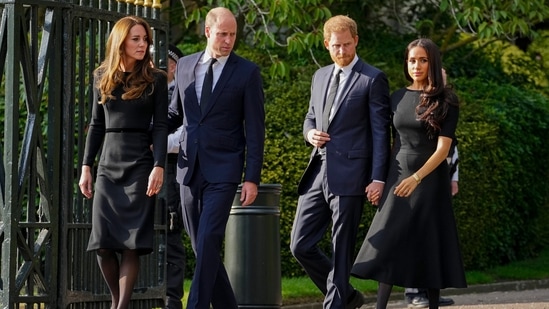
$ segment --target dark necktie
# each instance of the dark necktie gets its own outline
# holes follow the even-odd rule
[[[211,58],[211,60],[205,75],[202,88],[200,105],[202,113],[204,113],[206,109],[209,98],[212,92],[213,80],[213,64],[217,61],[215,58]]]
[[[328,127],[329,121],[330,112],[332,108],[336,96],[342,70],[340,69],[333,77],[330,85],[325,103],[323,112],[322,125],[322,129],[325,133],[326,132]]]

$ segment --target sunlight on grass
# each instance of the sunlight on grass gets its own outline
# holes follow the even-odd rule
[[[300,278],[284,278],[282,281],[282,295],[283,299],[286,299],[298,297],[321,297],[322,294],[309,278],[298,277]]]
[[[545,279],[549,278],[549,249],[542,251],[538,257],[533,259],[514,262],[507,265],[499,266],[485,271],[485,273],[491,274],[495,279],[496,281],[515,280],[528,280]]]
[[[493,275],[484,272],[478,271],[469,271],[467,272],[466,273],[466,280],[469,286],[471,285],[478,284],[487,284],[496,281]]]

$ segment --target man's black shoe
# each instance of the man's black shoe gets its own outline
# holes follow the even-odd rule
[[[449,306],[454,304],[454,300],[451,298],[449,298],[439,297],[439,306]]]
[[[362,307],[363,304],[364,306],[365,301],[364,297],[362,293],[356,290],[354,290],[354,294],[351,300],[347,303],[346,308],[347,309],[354,309]]]

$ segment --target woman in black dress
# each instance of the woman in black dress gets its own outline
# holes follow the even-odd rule
[[[128,308],[134,285],[138,275],[140,255],[151,253],[153,244],[155,196],[159,191],[162,185],[167,144],[167,108],[168,104],[167,81],[165,73],[151,66],[150,46],[152,42],[152,33],[148,24],[141,18],[130,16],[121,19],[114,25],[107,42],[106,58],[95,71],[94,100],[79,184],[82,194],[87,198],[93,198],[92,229],[87,250],[96,252],[99,266],[112,296],[111,308]],[[94,194],[92,194],[92,177],[91,170],[101,145],[103,145],[98,167]]]
[[[454,215],[452,208],[449,168],[446,159],[453,141],[459,113],[457,95],[443,83],[440,50],[430,39],[419,39],[410,43],[405,51],[404,71],[406,77],[412,84],[393,93],[391,99],[394,137],[388,177],[382,196],[368,193],[367,198],[375,203],[381,198],[378,208],[352,270],[353,276],[379,281],[377,308],[386,308],[393,285],[428,289],[429,308],[438,308],[440,289],[450,287],[462,288],[466,286]]]

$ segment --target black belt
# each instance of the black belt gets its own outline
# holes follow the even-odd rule
[[[104,131],[107,133],[148,133],[149,131],[148,129],[136,128],[108,128]]]
[[[171,164],[177,163],[178,159],[178,154],[174,153],[168,153],[167,156],[167,162],[169,163],[173,163]]]

